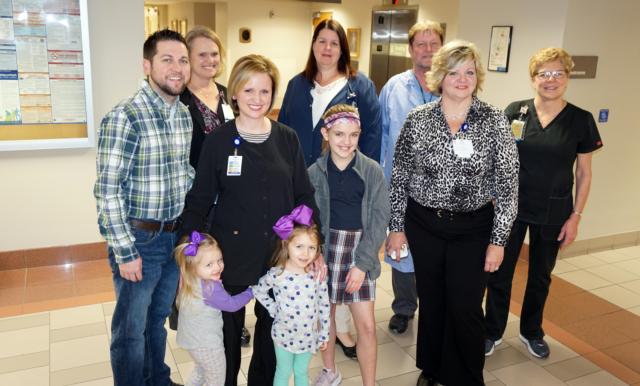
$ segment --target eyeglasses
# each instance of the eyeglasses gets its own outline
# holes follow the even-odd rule
[[[553,71],[542,71],[535,74],[536,77],[541,80],[548,80],[552,79],[552,78],[557,80],[560,79],[564,79],[566,76],[566,72],[563,70],[557,70]]]

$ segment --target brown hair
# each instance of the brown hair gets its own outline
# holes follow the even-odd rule
[[[546,63],[558,60],[560,61],[568,77],[574,66],[574,63],[570,55],[563,48],[549,47],[540,50],[531,57],[529,61],[529,73],[532,81],[541,66]]]
[[[309,226],[296,224],[286,240],[279,239],[270,264],[274,267],[279,267],[284,268],[289,257],[288,248],[289,243],[296,237],[302,234],[307,234],[316,241],[318,248],[318,254],[316,258],[320,255],[321,237],[317,226],[313,224]]]
[[[426,79],[428,88],[435,95],[439,96],[442,92],[441,86],[444,79],[448,72],[458,65],[468,60],[474,61],[475,66],[477,83],[473,95],[477,94],[478,90],[482,90],[482,86],[485,76],[485,72],[481,64],[481,60],[479,52],[477,48],[473,43],[461,40],[454,40],[441,47],[433,56],[431,70],[426,73]]]
[[[191,51],[191,45],[193,41],[197,38],[201,37],[209,39],[215,43],[219,50],[220,60],[220,65],[214,77],[215,78],[222,74],[224,72],[225,64],[225,57],[226,55],[225,50],[218,35],[211,29],[205,26],[197,25],[192,28],[187,34],[185,38],[187,46]]]
[[[147,60],[151,61],[157,52],[157,44],[162,41],[176,41],[184,44],[188,52],[189,48],[184,38],[180,33],[167,29],[163,29],[155,32],[146,39],[143,45],[143,58]]]
[[[195,256],[188,256],[184,253],[184,249],[190,244],[190,236],[184,236],[180,241],[179,245],[174,250],[174,254],[178,266],[180,270],[180,274],[182,279],[182,284],[179,291],[176,303],[178,305],[188,297],[195,297],[196,289],[200,284],[196,273],[197,267],[201,259],[198,252]],[[197,249],[199,253],[203,248],[212,248],[216,250],[222,255],[222,252],[217,241],[211,236],[205,233],[201,233],[203,239],[199,244]]]
[[[238,107],[237,103],[233,98],[249,80],[251,76],[262,73],[266,74],[271,78],[272,84],[272,98],[269,108],[269,112],[273,107],[277,92],[277,88],[280,76],[277,68],[273,62],[264,56],[255,54],[251,54],[242,57],[237,60],[233,67],[229,78],[228,87],[228,93],[231,97],[232,107],[236,115],[238,114]]]
[[[332,19],[325,19],[318,24],[315,29],[313,35],[309,54],[305,68],[302,72],[309,82],[313,83],[313,82],[318,71],[317,62],[313,50],[313,45],[317,39],[320,32],[324,29],[328,29],[337,33],[339,41],[341,54],[337,64],[338,66],[338,72],[344,74],[348,77],[351,77],[355,75],[355,70],[351,67],[350,56],[350,51],[345,31],[344,30],[340,23]]]

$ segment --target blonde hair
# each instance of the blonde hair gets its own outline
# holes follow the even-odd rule
[[[273,108],[277,92],[277,86],[279,82],[279,71],[273,62],[264,56],[255,54],[251,54],[239,58],[234,65],[229,78],[228,88],[228,92],[232,99],[232,107],[235,113],[239,114],[237,102],[233,98],[248,81],[253,75],[265,73],[271,78],[272,84],[272,96],[269,111]]]
[[[463,62],[470,60],[474,61],[476,72],[477,83],[473,95],[477,94],[478,90],[482,90],[482,86],[485,76],[485,72],[481,64],[481,60],[479,52],[477,48],[473,43],[461,40],[454,40],[441,47],[433,56],[431,70],[426,73],[427,85],[432,94],[439,96],[442,92],[442,83],[447,73]]]
[[[189,51],[191,51],[192,44],[195,39],[201,37],[209,39],[215,43],[219,50],[220,64],[218,69],[214,77],[215,78],[222,74],[224,72],[225,64],[225,57],[226,55],[225,50],[218,35],[211,29],[205,26],[196,25],[188,32],[185,38]]]
[[[444,42],[444,31],[440,23],[435,22],[430,20],[425,20],[427,21],[415,23],[410,29],[408,33],[409,45],[412,45],[416,34],[422,32],[430,31],[437,35],[438,35],[441,44],[445,43]]]
[[[338,113],[345,112],[352,113],[360,116],[358,109],[355,106],[347,104],[337,104],[333,106],[326,110],[322,117],[323,121],[333,115]],[[329,150],[329,146],[328,141],[323,138],[321,146],[321,150],[324,155]],[[329,129],[325,127],[326,130],[330,130]]]
[[[315,240],[318,247],[318,253],[314,261],[320,254],[321,237],[318,228],[315,224],[309,226],[298,224],[296,224],[286,240],[279,239],[270,264],[274,267],[284,268],[288,259],[289,259],[288,248],[289,243],[296,237],[303,234],[307,234],[314,240]],[[304,268],[306,272],[308,266]]]
[[[196,297],[196,289],[201,284],[196,272],[197,266],[203,257],[199,252],[203,249],[212,248],[221,254],[222,253],[218,243],[213,237],[205,233],[201,233],[203,239],[197,247],[197,252],[195,256],[189,256],[184,253],[184,249],[190,244],[190,236],[185,236],[180,240],[180,244],[174,249],[174,255],[181,274],[182,282],[177,298],[176,303],[179,307],[180,303],[189,297]]]
[[[531,57],[529,61],[529,73],[532,80],[542,65],[556,60],[560,61],[567,75],[568,76],[574,67],[574,63],[571,57],[564,49],[555,47],[549,47],[540,50]]]

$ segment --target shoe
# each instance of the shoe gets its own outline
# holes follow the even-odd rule
[[[314,382],[314,386],[336,386],[340,384],[342,380],[342,377],[340,373],[337,369],[335,373],[329,369],[323,368]]]
[[[398,314],[394,314],[390,320],[388,327],[390,331],[396,334],[400,334],[404,333],[407,329],[409,320],[413,318],[413,315],[409,316]]]
[[[496,347],[502,343],[502,339],[497,339],[499,340],[494,341],[490,339],[485,339],[485,356],[491,356],[494,352]]]
[[[336,337],[336,344],[340,346],[345,356],[352,359],[357,359],[357,354],[356,345],[352,346],[346,346],[340,339]]]
[[[535,357],[543,359],[547,358],[550,354],[550,349],[547,343],[542,339],[530,339],[530,340],[526,338],[522,335],[520,335],[520,339],[526,346],[529,352]]]
[[[441,385],[434,380],[434,379],[429,377],[424,374],[424,372],[421,372],[421,373],[417,381],[417,382],[416,386],[434,386]]]
[[[247,327],[243,327],[242,329],[241,342],[241,346],[244,347],[248,347],[250,343],[251,338],[251,334],[249,332],[246,328]]]

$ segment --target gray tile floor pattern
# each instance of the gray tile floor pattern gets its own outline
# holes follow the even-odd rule
[[[0,385],[56,386],[69,385],[98,386],[112,385],[109,357],[110,324],[114,303],[111,302],[1,319],[0,321]],[[553,339],[549,338],[552,354],[547,360],[539,360],[531,357],[518,339],[518,319],[511,314],[505,337],[505,341],[487,361],[485,368],[485,381],[488,386],[506,385],[511,386],[546,385],[614,386],[626,384],[619,380]],[[383,264],[383,271],[378,283],[376,310],[378,345],[377,384],[383,386],[414,386],[419,373],[415,366],[416,338],[416,318],[405,334],[397,336],[389,332],[386,327],[392,313],[391,309],[392,293],[389,268]],[[170,330],[166,360],[172,371],[172,379],[181,383],[191,371],[193,364],[187,352],[177,346],[175,342],[175,332]],[[341,384],[347,386],[362,384],[357,362],[346,358],[339,349],[336,357],[339,368],[345,379]],[[251,350],[247,348],[242,351],[243,358],[239,384],[246,384],[246,376]],[[310,376],[314,378],[321,368],[321,359],[317,354],[311,362]],[[248,309],[247,325],[251,330],[255,322],[251,305]]]

